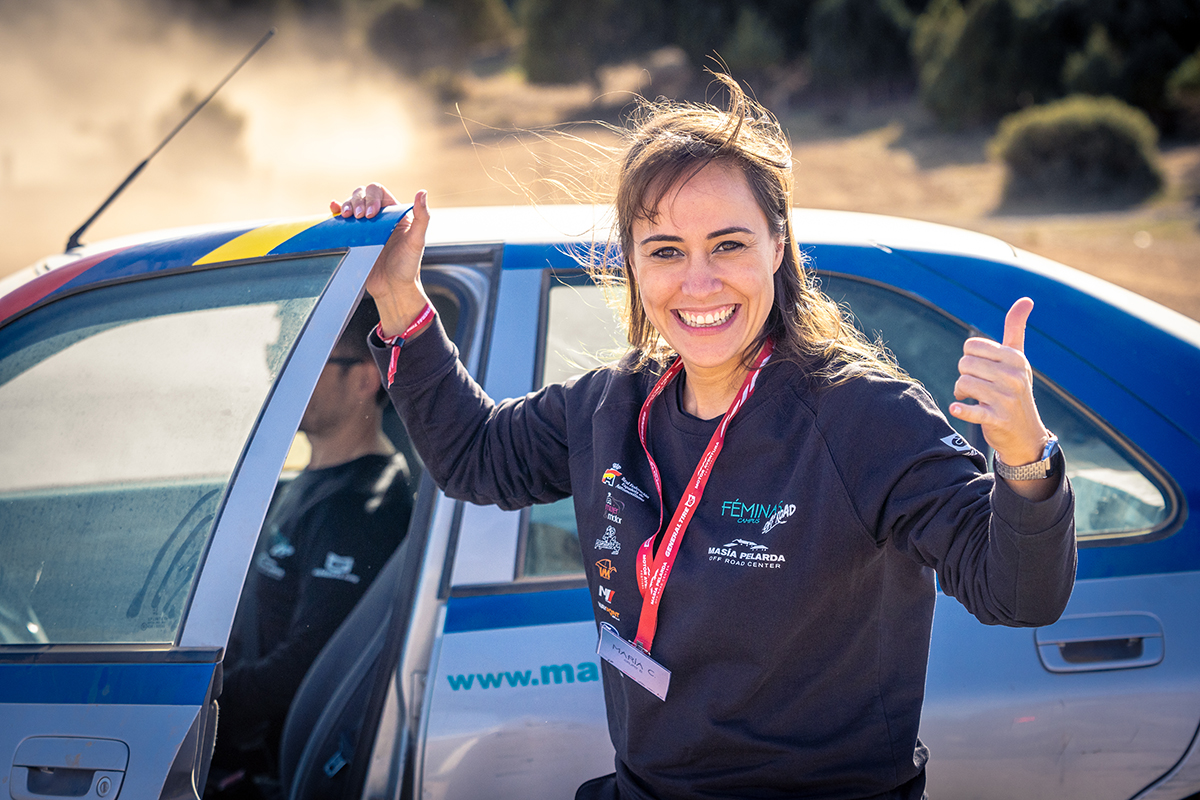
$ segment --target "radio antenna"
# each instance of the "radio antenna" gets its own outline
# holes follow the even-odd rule
[[[276,28],[271,28],[265,34],[217,85],[214,89],[195,106],[156,147],[145,159],[140,162],[124,180],[99,207],[70,237],[66,246],[67,252],[81,245],[80,238],[92,224],[143,170],[152,158],[160,152],[171,140],[224,86],[267,42],[276,32]]]

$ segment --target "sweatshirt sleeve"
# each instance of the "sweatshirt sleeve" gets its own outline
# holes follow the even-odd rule
[[[438,320],[426,332],[402,346],[389,396],[404,422],[415,447],[435,481],[449,496],[482,505],[494,504],[509,510],[561,499],[571,494],[568,466],[566,408],[566,387],[555,384],[522,398],[494,402],[468,374]],[[368,341],[382,374],[386,376],[391,351],[372,332]]]
[[[925,390],[914,384],[860,377],[830,391],[845,397],[823,403],[819,424],[863,528],[881,546],[893,546],[936,572],[943,591],[959,600],[973,615],[986,624],[1037,626],[1055,622],[1064,610],[1072,590],[1076,565],[1073,494],[1069,481],[1061,471],[1054,495],[1040,503],[1026,500],[986,470],[984,457],[960,439]]]

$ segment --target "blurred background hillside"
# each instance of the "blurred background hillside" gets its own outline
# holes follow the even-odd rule
[[[1116,282],[1200,320],[1200,0],[40,0],[0,0],[0,212],[4,220],[0,276],[62,248],[70,233],[271,25],[280,33],[170,145],[84,239],[88,241],[140,230],[233,219],[313,213],[360,182],[379,178],[401,192],[428,187],[435,206],[571,200],[563,185],[588,190],[585,163],[617,139],[602,123],[618,124],[634,110],[634,95],[704,100],[713,89],[704,68],[727,69],[779,116],[795,144],[799,205],[898,214],[977,229]]]

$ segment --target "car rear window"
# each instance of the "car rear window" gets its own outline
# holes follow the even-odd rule
[[[1076,535],[1082,541],[1149,534],[1167,523],[1171,506],[1167,492],[1151,468],[1118,434],[1093,415],[1084,405],[1036,374],[1033,391],[1044,424],[1059,437],[1066,458],[1067,472],[1076,495]],[[880,338],[893,353],[901,367],[925,386],[944,411],[953,400],[963,344],[972,332],[939,311],[903,294],[865,281],[836,276],[822,276],[822,289],[835,301],[849,305],[860,328],[872,338]],[[978,426],[948,417],[955,429],[991,460],[992,453]]]
[[[39,308],[0,330],[0,548],[0,643],[173,643],[225,491],[260,411],[295,339],[341,257],[332,255],[160,276],[86,291]]]
[[[1169,493],[1154,469],[1122,436],[1089,411],[1086,406],[1037,374],[1033,390],[1044,422],[1059,437],[1066,455],[1067,471],[1076,495],[1076,532],[1081,542],[1144,536],[1168,525],[1174,507]],[[851,308],[859,327],[873,339],[881,339],[908,373],[923,384],[944,411],[953,400],[962,346],[972,331],[938,309],[887,287],[846,276],[822,275],[821,289],[837,302]],[[548,291],[541,385],[566,380],[609,359],[621,351],[621,328],[599,289],[581,275],[555,278]],[[582,561],[571,499],[530,509],[524,536],[520,574],[527,578],[558,577],[582,574]],[[990,460],[992,454],[978,427],[948,416],[949,422]]]

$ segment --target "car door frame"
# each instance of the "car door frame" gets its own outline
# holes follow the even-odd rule
[[[12,646],[0,651],[0,663],[10,679],[0,696],[10,728],[24,743],[39,737],[55,739],[55,746],[119,739],[128,747],[128,758],[118,790],[128,797],[197,797],[202,794],[216,730],[216,698],[220,695],[223,657],[239,596],[259,530],[294,433],[323,365],[351,311],[381,246],[363,246],[311,254],[342,254],[267,394],[221,498],[210,537],[202,553],[174,641],[166,645],[133,644]],[[165,271],[171,275],[236,266],[237,262]],[[138,275],[129,280],[155,280],[157,275]]]

